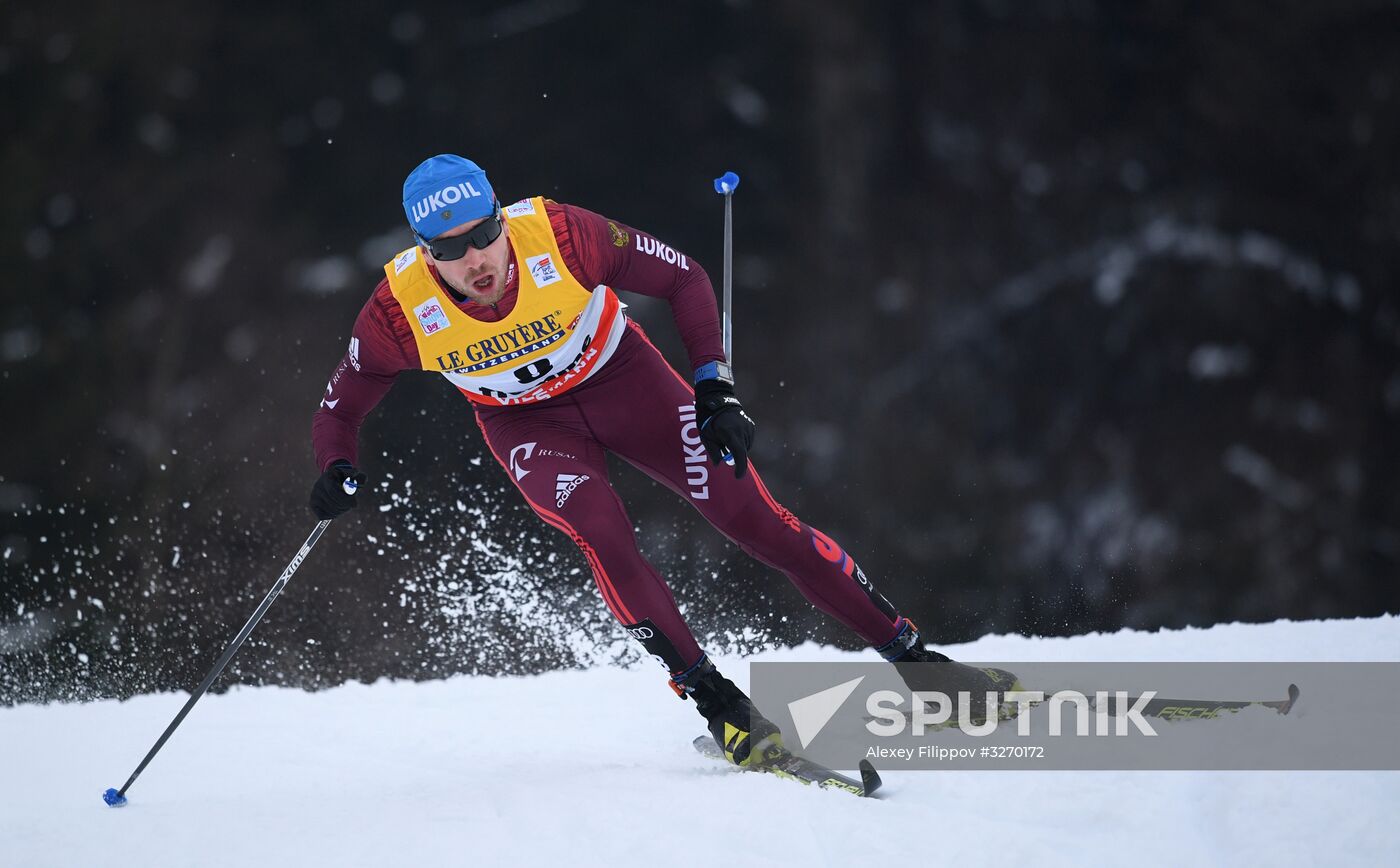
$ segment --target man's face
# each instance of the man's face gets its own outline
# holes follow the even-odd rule
[[[504,295],[509,256],[508,227],[504,225],[499,236],[484,249],[479,250],[468,245],[464,256],[458,260],[444,261],[435,259],[425,245],[420,245],[427,260],[433,265],[442,281],[477,303],[494,304]],[[496,217],[490,216],[459,226],[434,238],[453,237],[467,233],[477,226]]]

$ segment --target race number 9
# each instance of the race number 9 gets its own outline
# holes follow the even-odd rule
[[[548,358],[542,358],[512,371],[521,384],[528,385],[550,373],[552,365]]]

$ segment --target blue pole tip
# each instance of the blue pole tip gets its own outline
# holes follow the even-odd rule
[[[120,807],[126,805],[128,800],[116,788],[109,788],[103,794],[103,799],[106,804],[113,807]]]
[[[733,193],[737,188],[740,182],[739,176],[732,171],[724,173],[721,177],[714,179],[715,191],[722,195],[728,195]]]

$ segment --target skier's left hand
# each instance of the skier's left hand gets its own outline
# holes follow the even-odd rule
[[[702,380],[695,385],[696,419],[702,443],[713,463],[718,464],[724,460],[725,453],[732,455],[736,478],[742,478],[748,469],[748,455],[754,441],[755,425],[735,395],[732,384],[722,379],[714,378]]]

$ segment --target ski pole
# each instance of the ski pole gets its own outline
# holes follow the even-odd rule
[[[733,368],[732,333],[732,197],[740,182],[739,176],[731,171],[714,180],[715,191],[725,197],[724,239],[723,246],[723,297],[722,326],[723,348],[727,363]]]
[[[724,196],[725,206],[723,251],[723,281],[722,332],[723,350],[731,379],[733,375],[732,324],[732,203],[733,195],[740,182],[739,176],[730,170],[714,180],[715,191]],[[722,457],[725,462],[732,466],[735,461],[729,451],[725,450]]]
[[[321,520],[317,525],[253,614],[204,679],[140,763],[121,789],[108,788],[103,795],[104,802],[113,808],[127,804],[126,792],[166,742],[195,704],[204,694],[221,673],[275,600],[329,525],[331,520]],[[347,479],[342,484],[343,490],[353,495],[358,485],[353,479]]]

